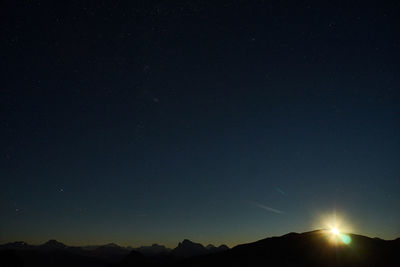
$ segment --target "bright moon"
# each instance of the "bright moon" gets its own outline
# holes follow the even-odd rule
[[[336,228],[332,228],[331,231],[334,235],[339,235],[340,233],[338,229]]]
[[[333,235],[332,239],[330,240],[336,242],[336,240],[340,240],[345,244],[347,245],[350,244],[351,240],[351,237],[349,235],[340,233],[339,229],[335,227],[333,227],[332,229],[331,227],[331,232]]]
[[[326,235],[327,240],[331,243],[335,245],[344,244],[348,245],[352,242],[351,235],[345,233],[351,232],[351,226],[350,228],[348,224],[345,224],[343,219],[341,216],[337,216],[336,212],[333,213],[329,215],[321,216],[320,223],[320,224],[324,225],[324,232]]]

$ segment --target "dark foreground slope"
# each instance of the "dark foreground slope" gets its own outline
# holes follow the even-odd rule
[[[122,267],[135,266],[176,266],[187,267],[240,266],[244,266],[248,267],[257,266],[324,266],[328,267],[332,266],[400,266],[400,240],[386,241],[379,239],[366,237],[358,235],[349,235],[352,241],[347,245],[340,242],[334,244],[328,240],[330,233],[325,231],[314,231],[300,234],[292,233],[279,237],[274,237],[265,239],[252,243],[240,245],[226,251],[207,255],[193,257],[186,259],[165,258],[160,261],[145,257],[137,253],[133,253],[126,257],[118,266]]]
[[[301,234],[292,233],[279,237],[269,238],[252,243],[237,246],[226,252],[195,259],[191,259],[185,262],[183,266],[400,266],[400,240],[386,241],[378,239],[374,239],[358,235],[350,235],[352,241],[347,245],[340,242],[336,244],[331,243],[327,238],[330,234],[325,231],[314,231]]]

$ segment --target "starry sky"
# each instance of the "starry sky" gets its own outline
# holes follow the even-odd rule
[[[400,58],[400,3],[396,1],[225,1],[66,1],[8,1],[1,2],[0,29],[0,93],[0,243],[21,240],[36,244],[53,238],[71,245],[114,243],[133,246],[159,243],[172,247],[185,237],[197,242],[233,245],[294,231],[301,232],[323,227],[317,222],[321,214],[336,213],[343,217],[355,233],[392,239],[400,236],[400,92],[399,62]]]

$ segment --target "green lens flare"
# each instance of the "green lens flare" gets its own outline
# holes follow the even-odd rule
[[[347,245],[351,243],[351,238],[350,236],[345,234],[341,234],[340,237],[343,243],[345,243]]]

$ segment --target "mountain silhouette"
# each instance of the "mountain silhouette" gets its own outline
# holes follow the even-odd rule
[[[14,249],[18,250],[25,249],[31,249],[35,247],[35,246],[30,245],[25,242],[21,241],[17,241],[15,242],[8,243],[1,245],[0,246],[0,250],[3,249]]]
[[[227,251],[197,258],[189,259],[181,264],[184,266],[328,266],[400,266],[400,239],[388,241],[352,234],[347,235],[351,238],[351,243],[347,245],[342,243],[334,244],[330,243],[327,238],[331,234],[324,230],[319,230],[300,234],[296,233],[292,233],[279,237],[268,238],[258,241],[252,243],[239,245]]]
[[[251,243],[239,245],[234,248],[211,254],[196,255],[191,257],[178,258],[172,258],[162,261],[154,261],[142,255],[136,254],[134,256],[129,255],[122,266],[148,267],[159,266],[203,267],[231,266],[235,267],[276,266],[320,266],[333,267],[342,266],[346,267],[357,266],[387,266],[391,267],[400,266],[400,239],[389,241],[352,234],[347,235],[351,240],[350,244],[346,244],[339,242],[335,244],[329,241],[330,231],[319,230],[300,234],[296,233],[290,233],[283,236],[268,238]],[[201,247],[197,244],[187,240],[178,245],[179,250],[185,249],[184,251],[194,248],[198,252],[202,252]],[[212,246],[208,246],[204,249],[213,249]]]
[[[24,242],[17,242],[0,245],[0,266],[39,266],[43,267],[56,266],[123,267],[167,267],[171,266],[194,267],[232,266],[237,267],[244,266],[248,267],[263,266],[322,266],[331,267],[342,266],[346,267],[355,266],[387,266],[391,267],[400,266],[400,239],[387,241],[377,238],[371,238],[354,234],[346,234],[346,243],[342,242],[333,243],[328,240],[332,234],[324,229],[305,233],[291,233],[278,237],[272,237],[249,243],[239,245],[230,249],[224,245],[217,247],[210,245],[204,246],[186,239],[179,243],[175,249],[171,250],[156,244],[146,247],[142,247],[132,250],[113,244],[109,244],[101,246],[90,246],[96,248],[88,250],[77,247],[70,247],[54,240],[38,246],[29,245]]]
[[[78,247],[67,246],[64,244],[55,240],[50,240],[47,242],[37,246],[29,245],[24,242],[17,242],[5,244],[0,246],[0,266],[32,266],[36,267],[61,266],[92,267],[105,267],[112,263],[116,263],[121,261],[129,254],[130,250],[118,246],[114,244],[108,244],[101,246],[90,246],[90,249],[85,249]]]
[[[172,255],[179,257],[186,258],[196,256],[203,255],[208,253],[208,251],[203,245],[199,243],[195,243],[187,239],[186,239],[181,242],[179,242],[178,246],[174,249],[172,251]]]
[[[229,249],[229,247],[225,245],[221,245],[217,247],[211,244],[210,244],[205,247],[206,248],[208,253],[215,253],[224,251]]]
[[[67,247],[66,245],[62,243],[57,241],[57,240],[52,239],[43,244],[38,247],[41,249],[54,250],[65,249]]]

